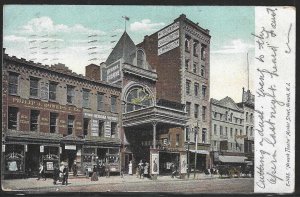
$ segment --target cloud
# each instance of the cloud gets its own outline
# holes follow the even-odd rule
[[[130,25],[130,30],[133,31],[151,31],[159,29],[159,27],[165,25],[165,23],[151,23],[151,20],[149,19],[144,19],[140,22],[135,22],[131,24]]]
[[[38,34],[45,33],[49,34],[60,33],[72,33],[74,32],[78,33],[91,34],[96,34],[105,35],[106,33],[102,31],[98,30],[90,29],[80,24],[76,24],[72,26],[70,26],[62,24],[55,24],[53,20],[49,17],[48,16],[44,16],[42,17],[34,18],[27,22],[27,24],[23,25],[20,29],[20,33],[29,34]]]
[[[211,51],[211,53],[220,54],[232,54],[241,53],[245,53],[251,49],[255,48],[254,47],[254,45],[246,43],[242,40],[240,39],[235,39],[237,40],[232,40],[229,45],[226,45],[221,48],[222,49]]]
[[[25,37],[18,36],[12,35],[8,35],[10,36],[4,36],[3,38],[4,42],[23,42],[27,41],[27,38]]]

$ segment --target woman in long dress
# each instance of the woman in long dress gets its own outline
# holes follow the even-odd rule
[[[131,160],[128,166],[128,174],[131,175],[132,175],[132,162]]]

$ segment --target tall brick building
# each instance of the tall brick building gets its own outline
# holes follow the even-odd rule
[[[185,147],[189,146],[192,153],[196,151],[195,143],[197,137],[197,152],[198,156],[197,163],[197,169],[203,170],[210,166],[210,158],[209,154],[210,150],[210,126],[209,103],[210,81],[210,39],[209,30],[203,28],[188,19],[185,15],[181,15],[179,18],[175,19],[173,23],[151,35],[145,36],[143,42],[136,46],[143,48],[147,57],[149,64],[156,70],[158,78],[156,85],[157,99],[162,101],[166,100],[179,103],[185,106],[185,110],[188,117],[188,121],[184,133],[184,137]],[[194,160],[194,154],[190,154],[190,161]],[[178,130],[176,127],[170,130]]]
[[[3,59],[2,85],[3,89],[2,100],[3,111],[2,122],[3,147],[2,162],[2,172],[8,176],[13,174],[18,175],[25,174],[32,175],[36,173],[41,162],[45,165],[46,172],[52,173],[53,166],[63,161],[67,163],[70,168],[75,162],[80,171],[84,171],[86,164],[90,170],[93,165],[100,161],[112,163],[113,171],[120,171],[120,162],[119,158],[120,146],[119,132],[120,128],[121,94],[121,87],[102,82],[97,79],[93,79],[74,73],[64,65],[58,64],[50,66],[38,64],[28,61],[4,54]],[[89,65],[87,69],[92,68],[94,65]]]

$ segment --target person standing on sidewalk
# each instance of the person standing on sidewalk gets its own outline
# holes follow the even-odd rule
[[[94,165],[92,177],[91,175],[91,181],[98,181],[97,169],[96,165]]]
[[[144,171],[144,176],[147,178],[149,178],[149,163],[147,162],[145,162]]]
[[[131,160],[128,166],[128,174],[130,175],[134,174],[132,172],[132,162]]]
[[[58,164],[54,166],[53,175],[53,184],[56,185],[57,183],[58,178],[59,180],[59,176],[60,170],[59,172]]]
[[[69,170],[67,165],[65,165],[63,172],[63,180],[62,185],[68,185],[68,180]]]
[[[38,180],[40,180],[40,178],[44,178],[45,181],[46,179],[46,178],[44,174],[44,168],[43,163],[40,163],[38,177],[37,181]]]
[[[144,164],[142,160],[141,159],[139,165],[138,163],[140,175],[139,173],[140,176],[139,176],[141,180],[141,177],[145,178],[144,177]]]
[[[88,166],[89,165],[85,164],[85,174],[86,178],[89,178],[89,175]]]
[[[106,163],[105,167],[106,177],[109,178],[110,176],[110,167],[109,163]]]

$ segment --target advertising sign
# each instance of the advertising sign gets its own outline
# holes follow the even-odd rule
[[[107,77],[107,81],[110,83],[114,82],[120,79],[121,77],[121,66],[120,61],[117,62],[112,64],[107,67],[106,72]]]
[[[176,40],[174,39],[179,38],[179,30],[176,31],[165,37],[159,40],[158,41],[158,47],[160,47],[170,42],[171,41]]]
[[[186,154],[182,154],[181,156],[180,154],[180,172],[183,174],[187,173],[187,155]]]
[[[158,33],[158,39],[159,39],[164,36],[179,28],[179,22],[177,22],[164,29],[159,32]]]
[[[76,145],[65,145],[65,149],[68,150],[76,150]]]
[[[151,154],[151,174],[159,174],[159,155],[158,153],[155,153]]]
[[[44,151],[44,146],[40,146],[40,152],[43,153]]]
[[[165,53],[179,46],[179,39],[176,40],[158,49],[158,55],[164,54]]]

